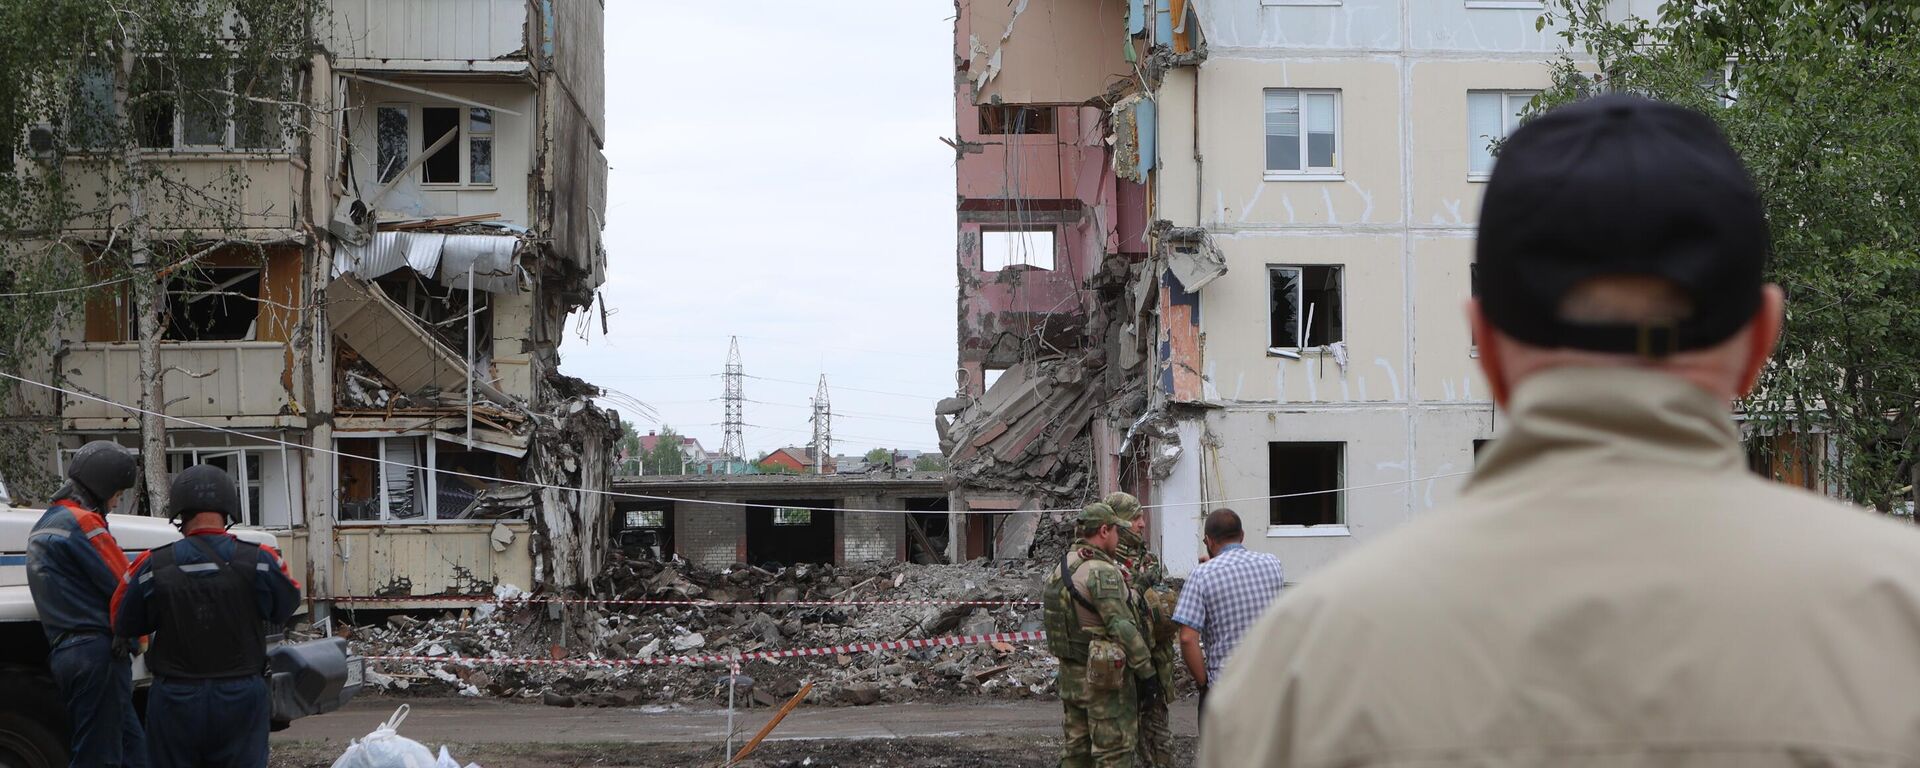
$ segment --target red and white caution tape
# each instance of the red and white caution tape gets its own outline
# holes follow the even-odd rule
[[[717,663],[737,664],[749,660],[814,656],[845,655],[856,653],[931,647],[949,647],[981,644],[1044,641],[1046,634],[1043,630],[967,636],[951,636],[823,647],[695,656],[679,656],[638,659],[570,659],[504,658],[450,656],[365,656],[370,661],[449,663],[472,665],[582,667],[635,667],[708,664]]]
[[[414,603],[471,603],[518,604],[551,603],[588,605],[613,605],[701,607],[831,607],[933,606],[1006,607],[1028,607],[1041,605],[1041,601],[1024,599],[992,600],[853,600],[741,601],[627,599],[606,599],[535,597],[501,599],[491,596],[429,596],[382,597],[344,596],[314,599],[339,603],[397,604]]]

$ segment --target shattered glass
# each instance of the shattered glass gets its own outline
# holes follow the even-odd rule
[[[379,107],[376,118],[378,179],[382,184],[391,181],[409,161],[409,116],[407,107]]]
[[[1269,348],[1292,348],[1300,346],[1298,301],[1300,270],[1296,268],[1269,268],[1270,288],[1270,327]]]

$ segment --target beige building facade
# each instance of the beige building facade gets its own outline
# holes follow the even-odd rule
[[[1189,294],[1174,281],[1175,304],[1192,304],[1198,333],[1192,345],[1166,347],[1162,356],[1197,361],[1198,385],[1167,392],[1177,418],[1178,461],[1153,494],[1163,508],[1156,533],[1167,561],[1177,572],[1189,571],[1201,553],[1200,523],[1208,509],[1234,507],[1248,526],[1248,547],[1280,555],[1292,580],[1306,579],[1340,554],[1452,498],[1473,465],[1477,449],[1501,431],[1463,309],[1472,292],[1474,226],[1492,155],[1487,144],[1512,129],[1530,97],[1547,86],[1561,40],[1553,25],[1537,26],[1544,7],[1524,0],[1243,0],[1196,4],[1207,55],[1201,63],[1167,72],[1158,92],[1160,169],[1153,181],[1154,218],[1205,230],[1226,262],[1226,274]],[[1654,2],[1618,2],[1618,13],[1652,14]]]

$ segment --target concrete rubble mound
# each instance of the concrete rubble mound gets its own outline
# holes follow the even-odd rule
[[[641,666],[460,664],[453,657],[528,658],[577,662],[734,654],[1042,629],[1038,605],[970,606],[950,601],[1024,601],[1037,599],[1049,571],[1043,563],[978,561],[954,565],[831,566],[810,563],[771,570],[740,563],[716,572],[683,565],[616,557],[593,583],[599,599],[709,601],[698,605],[601,605],[517,602],[518,591],[501,588],[508,601],[455,612],[382,612],[343,610],[335,614],[357,653],[369,656],[447,656],[448,662],[371,662],[368,683],[393,695],[456,695],[539,700],[554,706],[632,706],[646,704],[726,704],[727,664]],[[1040,643],[985,643],[964,646],[857,652],[743,662],[736,699],[743,706],[777,705],[808,681],[815,684],[810,703],[857,705],[954,697],[1026,698],[1052,696],[1055,662]],[[924,601],[929,604],[782,606],[798,601]]]

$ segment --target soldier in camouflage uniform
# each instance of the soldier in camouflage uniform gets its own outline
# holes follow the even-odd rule
[[[1079,542],[1066,553],[1043,595],[1048,648],[1059,660],[1057,686],[1064,710],[1064,740],[1058,764],[1064,768],[1122,767],[1135,765],[1138,701],[1142,690],[1157,695],[1160,684],[1151,662],[1151,654],[1136,619],[1138,610],[1129,585],[1131,577],[1113,558],[1124,523],[1106,503],[1089,504],[1078,517]]]
[[[1176,629],[1171,620],[1176,594],[1165,583],[1165,568],[1156,555],[1147,549],[1143,536],[1146,521],[1137,498],[1122,491],[1108,495],[1104,501],[1127,526],[1121,530],[1117,555],[1132,577],[1131,585],[1135,593],[1160,690],[1158,696],[1144,697],[1139,702],[1139,734],[1137,745],[1140,764],[1148,768],[1170,768],[1173,764],[1172,736],[1169,719],[1169,704],[1174,692],[1174,677]]]

